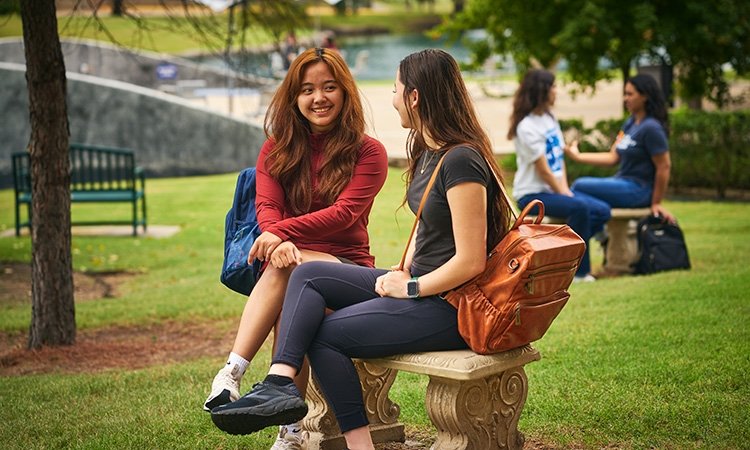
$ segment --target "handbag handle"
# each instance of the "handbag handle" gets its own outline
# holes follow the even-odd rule
[[[504,200],[510,209],[512,214],[516,219],[511,229],[517,228],[523,221],[533,207],[539,204],[539,213],[536,218],[534,224],[540,224],[544,216],[544,206],[542,202],[536,199],[531,201],[521,213],[516,213],[516,209],[501,180],[498,174],[494,171],[492,166],[485,156],[488,167],[500,189],[503,195]],[[398,270],[402,272],[409,245],[413,237],[428,195],[435,181],[440,168],[445,157],[454,147],[447,150],[443,156],[439,159],[422,195],[419,206],[416,213],[414,222],[399,265]]]

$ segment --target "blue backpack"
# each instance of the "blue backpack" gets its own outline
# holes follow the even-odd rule
[[[225,226],[224,259],[220,279],[225,286],[241,294],[249,295],[255,285],[260,274],[261,262],[256,259],[248,265],[248,254],[254,242],[261,233],[257,218],[255,206],[256,190],[256,170],[254,166],[241,171],[238,177],[232,206],[226,215]]]

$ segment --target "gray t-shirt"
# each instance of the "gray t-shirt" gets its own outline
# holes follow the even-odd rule
[[[455,244],[452,226],[452,218],[447,199],[447,191],[459,183],[474,182],[487,186],[488,198],[487,216],[483,219],[490,223],[492,211],[491,206],[499,191],[489,167],[483,156],[469,147],[461,146],[453,149],[447,154],[434,184],[428,196],[420,219],[411,269],[412,276],[421,276],[434,270],[449,260],[455,253]],[[417,163],[417,170],[407,193],[407,201],[411,210],[416,213],[425,188],[439,159],[446,151],[442,151],[430,159],[430,152],[425,152]],[[488,229],[488,248],[496,240]],[[424,172],[420,170],[423,162],[427,162]]]

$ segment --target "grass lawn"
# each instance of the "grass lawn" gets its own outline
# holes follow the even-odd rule
[[[747,301],[750,284],[750,204],[697,201],[668,203],[668,207],[679,217],[687,237],[693,270],[647,276],[607,279],[571,287],[572,298],[546,336],[535,344],[544,358],[526,367],[531,390],[518,428],[530,438],[561,448],[610,448],[725,449],[750,448],[750,305]],[[267,449],[273,439],[273,429],[248,437],[229,436],[217,430],[200,407],[213,377],[229,348],[217,348],[214,356],[132,370],[108,370],[79,374],[64,371],[37,375],[0,377],[0,440],[5,448],[236,448]],[[147,180],[150,224],[179,225],[182,232],[168,239],[117,237],[73,237],[74,268],[91,272],[123,270],[138,272],[120,286],[119,297],[76,303],[77,328],[82,332],[112,327],[167,323],[212,323],[231,331],[235,327],[244,303],[242,297],[227,290],[217,282],[222,254],[223,217],[231,202],[236,174],[189,178]],[[399,170],[392,169],[387,184],[375,203],[370,225],[373,247],[379,266],[386,267],[398,259],[411,222],[410,213],[396,209],[404,192]],[[423,405],[426,377],[401,373],[391,393],[401,407],[408,434],[431,430]],[[30,306],[22,297],[0,305],[0,346],[29,330]],[[30,261],[30,238],[0,237],[0,261]],[[13,227],[12,193],[0,190],[0,231]],[[267,348],[252,365],[243,389],[263,375],[269,355]],[[74,206],[74,218],[103,214],[103,208],[86,209]],[[127,207],[120,211],[107,205],[108,213],[128,215]]]

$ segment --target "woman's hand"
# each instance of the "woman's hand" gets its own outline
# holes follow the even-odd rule
[[[573,140],[567,145],[563,149],[566,156],[567,156],[574,161],[578,161],[580,155],[580,151],[578,147],[578,140]]]
[[[381,297],[408,298],[407,291],[407,282],[412,278],[409,272],[404,271],[394,270],[382,275],[376,279],[375,290]]]
[[[282,242],[282,239],[270,232],[263,232],[254,243],[250,250],[248,257],[248,263],[251,264],[255,258],[256,259],[263,261],[269,260],[273,252]]]
[[[660,218],[666,222],[673,224],[675,224],[676,220],[674,216],[666,209],[660,204],[652,204],[651,209],[652,215]]]
[[[293,243],[286,241],[278,245],[272,253],[270,259],[270,263],[277,269],[285,268],[294,265],[298,265],[302,263],[302,256],[300,251]]]

